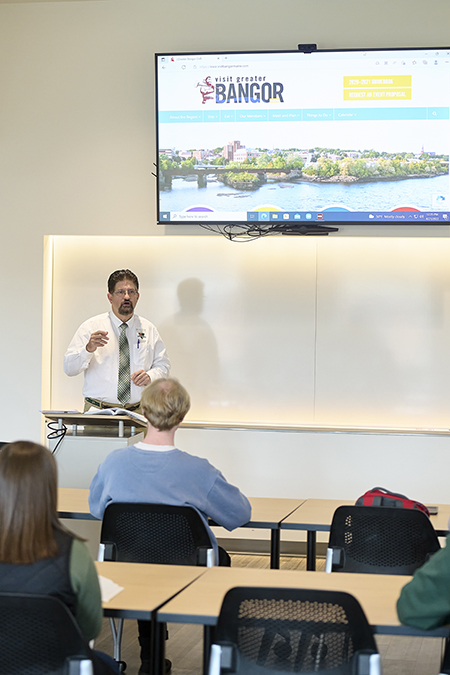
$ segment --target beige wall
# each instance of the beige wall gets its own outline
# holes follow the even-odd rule
[[[384,0],[276,0],[229,0],[220,3],[213,0],[102,0],[86,2],[0,3],[0,211],[4,330],[0,332],[0,346],[2,354],[0,402],[1,411],[0,441],[24,437],[40,439],[43,269],[44,234],[140,235],[165,233],[155,222],[155,185],[151,173],[155,156],[153,94],[153,54],[157,51],[244,49],[292,49],[300,42],[316,42],[320,47],[445,46],[448,41],[450,5],[446,0]],[[83,286],[83,269],[79,269],[80,291],[77,302],[82,306],[90,289]]]

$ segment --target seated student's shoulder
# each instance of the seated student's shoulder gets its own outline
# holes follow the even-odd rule
[[[449,543],[450,537],[447,537],[447,546],[434,553],[426,563],[415,572],[412,579],[403,587],[397,603],[397,612],[401,623],[423,630],[429,630],[450,623],[450,594],[448,590],[450,586],[450,547]]]
[[[181,462],[187,466],[193,467],[194,465],[198,470],[202,470],[209,473],[219,473],[219,471],[209,460],[187,452],[182,450],[177,450],[177,461]]]
[[[129,461],[129,456],[132,451],[133,446],[127,446],[122,448],[118,448],[110,452],[99,466],[99,468],[105,468],[109,470],[115,466],[123,463],[124,462]]]

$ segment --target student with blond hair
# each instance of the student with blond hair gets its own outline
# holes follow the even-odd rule
[[[215,552],[217,564],[229,565],[229,556],[223,549],[219,550],[216,539],[208,524],[208,517],[228,530],[244,525],[251,518],[251,505],[238,488],[228,483],[222,473],[206,460],[182,451],[175,444],[175,433],[190,408],[190,398],[183,386],[176,379],[159,379],[148,385],[141,395],[141,408],[148,422],[148,428],[144,441],[113,451],[99,467],[90,487],[89,505],[91,513],[98,518],[102,518],[105,509],[110,502],[153,503],[194,507],[199,513],[208,529]],[[149,650],[150,646],[149,622],[140,621],[139,626],[142,664],[139,674],[144,675],[149,672],[150,664]],[[171,666],[166,662],[166,670]]]

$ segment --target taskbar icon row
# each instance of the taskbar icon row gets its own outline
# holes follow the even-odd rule
[[[311,212],[301,212],[260,211],[256,212],[247,212],[247,219],[249,222],[254,221],[290,221],[288,222],[303,220],[321,220],[325,217],[323,213]]]
[[[294,212],[267,211],[251,212],[247,212],[247,222],[276,222],[280,223],[306,222],[315,223],[323,221],[329,223],[389,223],[414,222],[418,224],[426,222],[435,222],[450,223],[450,212],[436,211],[418,211],[412,210],[388,212],[350,212],[345,210],[337,211],[328,211],[320,212],[316,211]]]

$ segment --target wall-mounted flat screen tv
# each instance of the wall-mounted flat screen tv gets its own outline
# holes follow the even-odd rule
[[[384,224],[449,224],[450,215],[449,155],[450,149],[450,48],[290,52],[173,53],[156,55],[158,184],[158,222],[162,224],[283,224],[290,227],[295,225]]]

